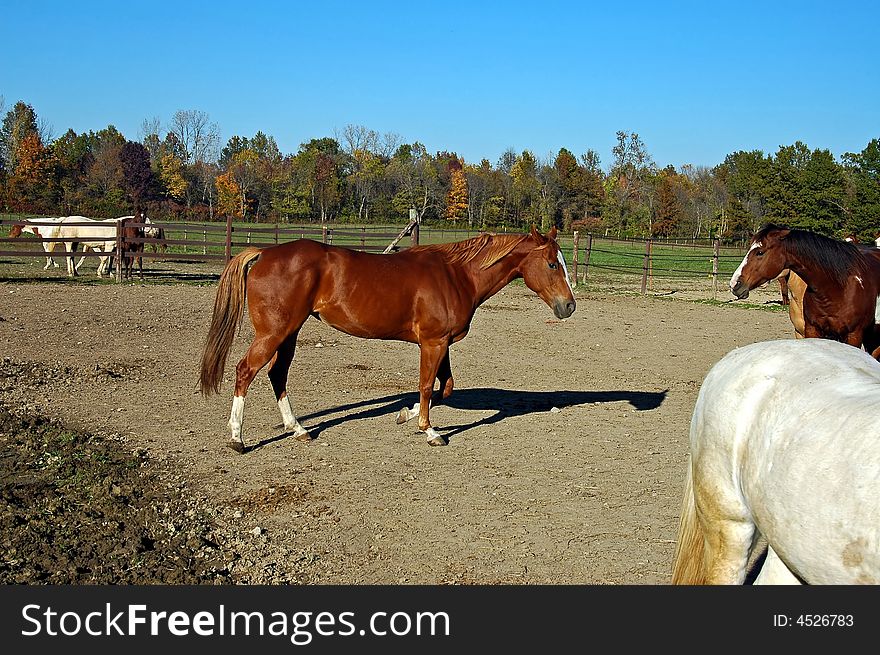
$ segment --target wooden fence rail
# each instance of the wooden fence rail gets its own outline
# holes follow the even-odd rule
[[[566,252],[571,252],[570,280],[574,286],[598,275],[638,276],[640,292],[645,295],[657,277],[710,277],[713,296],[717,291],[719,278],[733,271],[742,258],[742,246],[727,246],[724,253],[719,240],[688,241],[617,239],[576,231],[570,235],[560,234],[558,240]],[[146,238],[133,240],[144,245],[143,258],[172,262],[227,262],[235,253],[248,246],[266,247],[297,239],[306,238],[368,252],[383,252],[401,233],[391,226],[363,227],[271,224],[235,225],[230,219],[226,223],[184,222],[151,223],[151,227],[162,228],[164,239]],[[25,234],[19,238],[0,237],[0,257],[64,257],[63,244],[78,240],[73,238],[37,239]],[[427,243],[443,243],[475,236],[480,231],[425,228],[412,230],[408,245],[419,245],[420,239]],[[0,234],[6,235],[11,225],[40,225],[26,220],[0,219]],[[33,246],[40,241],[57,244],[57,250],[49,252]],[[100,252],[78,252],[76,256],[90,258],[107,256]],[[116,238],[117,246],[123,245],[120,233]],[[131,225],[143,226],[130,220]]]

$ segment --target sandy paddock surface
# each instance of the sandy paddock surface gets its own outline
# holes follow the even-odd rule
[[[0,285],[0,400],[14,415],[45,416],[91,435],[108,438],[156,475],[154,494],[164,488],[204,514],[211,523],[210,560],[219,581],[240,583],[535,584],[667,584],[684,477],[688,424],[699,386],[710,366],[731,349],[760,340],[793,337],[775,286],[753,293],[754,306],[697,303],[684,292],[648,296],[578,288],[576,313],[566,321],[556,320],[548,306],[517,281],[478,309],[470,334],[450,351],[456,391],[446,404],[432,409],[432,422],[449,441],[447,447],[429,448],[414,422],[396,426],[397,410],[416,400],[418,350],[411,344],[356,339],[310,319],[303,328],[288,385],[298,416],[316,438],[307,444],[282,434],[281,419],[264,371],[257,377],[246,402],[244,436],[250,450],[242,455],[225,447],[234,366],[250,341],[247,317],[230,355],[221,395],[203,399],[197,388],[198,369],[216,283],[104,284],[8,280]],[[180,504],[168,503],[165,515],[181,513]]]

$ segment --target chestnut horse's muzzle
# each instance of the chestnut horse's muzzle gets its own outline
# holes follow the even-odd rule
[[[565,319],[571,316],[574,312],[576,308],[576,302],[573,300],[557,301],[555,302],[553,307],[554,313],[558,319]]]

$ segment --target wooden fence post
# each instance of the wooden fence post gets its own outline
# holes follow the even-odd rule
[[[645,254],[643,264],[643,272],[641,286],[641,290],[642,296],[646,294],[648,272],[650,264],[651,245],[651,241],[650,239],[646,241]]]
[[[411,246],[419,246],[419,224],[417,221],[413,226],[411,233]]]
[[[122,231],[124,219],[118,219],[116,222],[116,283],[122,283],[122,256],[124,244],[123,241],[123,231]],[[108,266],[113,262],[112,253],[108,262]]]
[[[572,282],[573,286],[576,286],[578,282],[578,261],[579,239],[579,231],[575,230],[573,233],[573,267],[572,274],[573,278]]]
[[[225,259],[227,263],[231,260],[232,254],[232,233],[233,229],[232,222],[232,214],[230,213],[227,217],[226,225],[225,246]]]
[[[591,257],[593,238],[592,234],[588,234],[588,240],[586,249],[585,253],[584,270],[583,278],[585,283],[588,275],[588,269]]]
[[[327,242],[328,230],[326,225],[322,225],[322,242],[326,244]]]
[[[713,300],[716,299],[717,292],[718,270],[720,247],[720,240],[716,238],[713,244],[713,256],[712,260],[713,274]]]

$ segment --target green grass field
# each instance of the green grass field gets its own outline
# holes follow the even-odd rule
[[[653,242],[647,266],[647,277],[650,289],[662,289],[682,281],[714,291],[720,281],[726,281],[739,264],[745,252],[744,248],[721,248],[717,263],[717,279],[713,279],[714,252],[710,243],[673,243]],[[298,226],[244,223],[233,223],[233,253],[248,245],[269,245],[301,238],[326,240],[335,245],[380,252],[404,229],[399,225],[370,226],[332,225],[323,228],[318,224]],[[591,244],[589,238],[581,234],[577,256],[577,283],[600,285],[604,288],[612,288],[616,285],[630,289],[638,287],[645,273],[646,242],[642,240],[618,240],[594,237]],[[202,264],[205,271],[221,271],[223,259],[212,259],[204,256],[223,257],[226,248],[225,223],[168,222],[165,235],[169,244],[164,254],[169,267],[175,257]],[[444,243],[461,240],[480,234],[475,230],[454,230],[444,227],[420,226],[419,244]],[[7,256],[0,258],[1,274],[13,276],[17,267],[26,268],[28,277],[39,274],[45,262],[43,258]],[[21,243],[14,241],[0,242],[0,251],[24,250],[42,254],[33,235],[24,234]],[[573,235],[560,233],[557,238],[572,277],[575,261]],[[0,215],[0,238],[7,237],[10,227],[7,223],[24,218],[16,215]],[[408,235],[400,239],[399,246],[403,248],[410,246],[413,239]],[[151,260],[157,264],[155,256],[149,255],[146,262],[149,267]],[[64,265],[59,253],[58,261]]]

